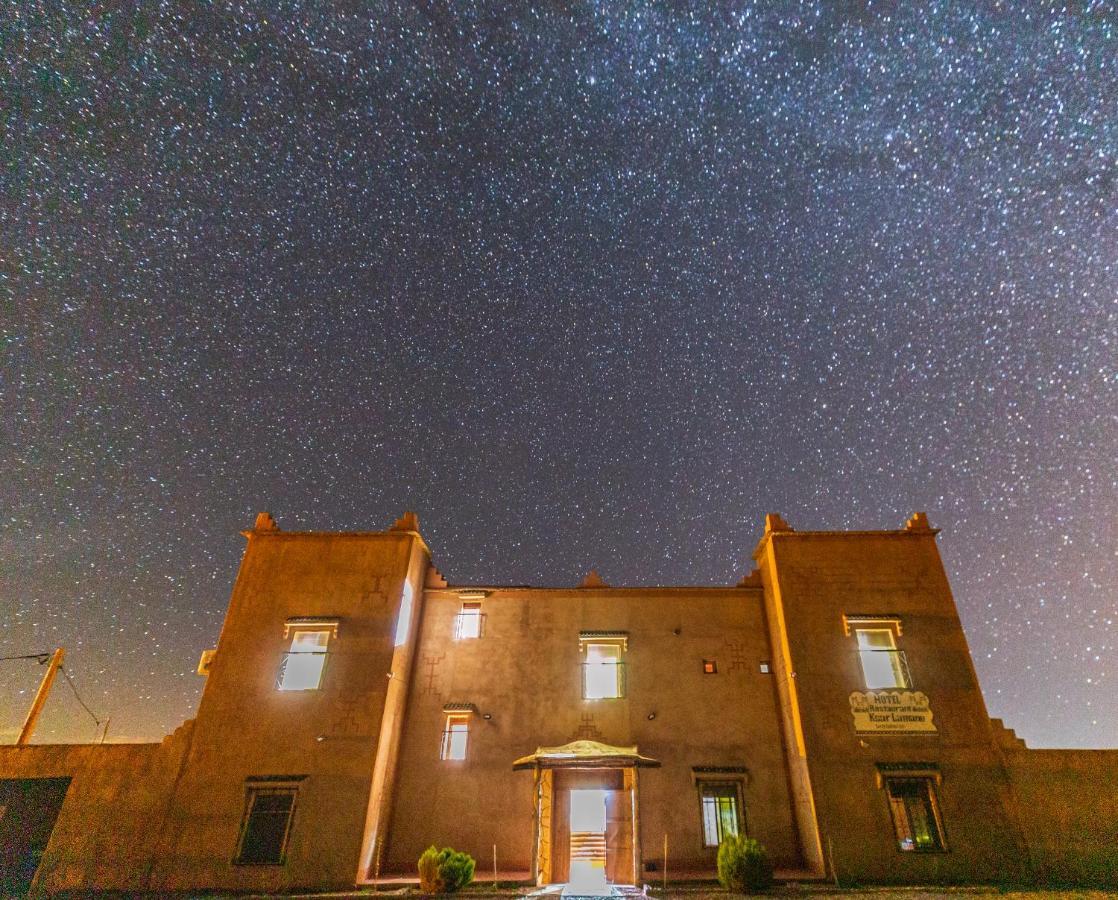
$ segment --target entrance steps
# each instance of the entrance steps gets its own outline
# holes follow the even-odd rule
[[[572,832],[570,834],[570,858],[572,862],[579,861],[590,863],[597,863],[604,866],[606,858],[606,843],[605,834],[600,832]]]

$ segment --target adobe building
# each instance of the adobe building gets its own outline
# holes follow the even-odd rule
[[[199,667],[208,680],[195,718],[157,744],[0,747],[0,829],[4,890],[13,892],[343,889],[415,873],[416,860],[427,845],[450,845],[476,857],[479,877],[498,869],[539,885],[574,883],[585,893],[604,893],[608,884],[646,884],[668,877],[713,878],[718,841],[735,833],[758,838],[787,877],[910,883],[1057,881],[1118,884],[1118,751],[1030,750],[987,712],[931,526],[919,512],[900,531],[798,532],[769,514],[748,575],[731,587],[625,587],[605,585],[593,572],[576,588],[449,584],[435,569],[413,513],[375,533],[284,532],[264,513],[251,530],[220,638]]]

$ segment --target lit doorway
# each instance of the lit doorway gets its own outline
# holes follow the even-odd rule
[[[606,886],[606,859],[607,797],[610,792],[602,789],[571,789],[570,794],[570,857],[569,880],[572,890],[579,893],[591,893]]]
[[[535,753],[513,761],[514,770],[533,769],[536,774],[536,803],[534,875],[537,885],[572,884],[579,878],[592,879],[599,885],[637,885],[640,872],[637,769],[659,767],[659,761],[639,754],[636,747],[621,747],[580,739],[558,747],[538,747]],[[598,892],[587,890],[585,896]]]

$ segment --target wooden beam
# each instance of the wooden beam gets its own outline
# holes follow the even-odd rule
[[[53,682],[63,662],[64,648],[57,648],[51,656],[47,669],[15,744],[21,746],[28,744],[38,720],[40,714],[49,694]]]

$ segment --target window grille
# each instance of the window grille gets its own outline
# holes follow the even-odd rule
[[[726,838],[739,834],[740,823],[738,786],[734,783],[716,783],[706,782],[700,784],[700,793],[704,847],[718,847]]]
[[[328,656],[324,642],[320,645],[308,645],[298,646],[299,638],[298,632],[290,652],[283,654],[276,680],[276,689],[284,691],[316,690],[320,688],[322,679]]]
[[[904,852],[938,852],[946,849],[933,779],[926,777],[910,777],[902,778],[892,777],[885,779],[885,786],[893,819],[898,849]]]
[[[888,629],[858,629],[856,632],[860,659],[867,690],[911,688],[912,679],[904,652],[896,648],[894,632]]]
[[[901,650],[862,650],[860,653],[867,690],[896,688],[901,689],[910,689],[913,684],[905,653]]]
[[[626,697],[626,664],[619,660],[593,660],[583,664],[583,699],[619,699]]]

